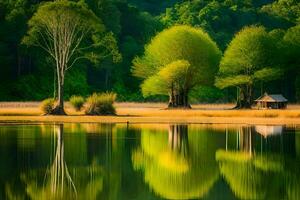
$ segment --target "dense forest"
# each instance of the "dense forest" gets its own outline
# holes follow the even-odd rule
[[[160,32],[175,25],[189,25],[204,30],[212,39],[216,43],[222,54],[229,48],[234,49],[233,37],[246,26],[259,26],[258,31],[262,36],[266,33],[272,36],[271,44],[266,47],[278,49],[275,54],[269,55],[271,60],[277,64],[281,72],[278,77],[269,80],[265,75],[252,84],[255,89],[254,96],[258,98],[263,92],[276,93],[281,93],[293,102],[300,101],[300,37],[300,3],[296,0],[185,0],[79,0],[78,2],[84,3],[100,22],[105,33],[103,46],[99,47],[89,59],[76,62],[76,66],[66,73],[64,95],[66,99],[73,95],[87,96],[93,92],[112,91],[118,94],[118,101],[132,101],[161,100],[166,98],[158,94],[147,97],[143,96],[140,86],[142,82],[141,78],[133,75],[134,59],[144,54],[145,45],[149,44],[154,36]],[[53,59],[44,51],[31,45],[27,45],[26,36],[30,31],[30,21],[37,11],[46,1],[36,0],[0,0],[0,101],[40,100],[54,96],[56,88],[56,74]],[[233,102],[236,98],[236,87],[225,87],[221,81],[221,88],[218,84],[202,87],[198,87],[189,94],[191,100],[198,102]],[[224,60],[220,67],[228,68]],[[264,74],[269,73],[266,68]],[[270,63],[258,63],[261,65]]]

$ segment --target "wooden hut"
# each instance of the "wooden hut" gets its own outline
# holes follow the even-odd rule
[[[254,101],[256,102],[258,108],[267,109],[285,109],[287,106],[288,101],[283,95],[279,94],[273,94],[271,95],[266,93]]]

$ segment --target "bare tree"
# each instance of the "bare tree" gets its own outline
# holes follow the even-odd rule
[[[64,93],[65,73],[75,65],[78,60],[85,58],[95,60],[99,59],[99,48],[104,47],[106,56],[102,55],[102,58],[111,54],[111,52],[116,53],[112,49],[116,48],[116,43],[111,34],[108,34],[102,38],[98,36],[104,34],[104,26],[101,21],[93,12],[89,10],[85,4],[81,3],[70,2],[65,0],[50,2],[41,5],[29,22],[29,30],[27,35],[23,41],[26,44],[37,46],[46,51],[49,56],[54,59],[57,81],[57,104],[51,114],[65,115],[64,106]],[[105,45],[105,41],[111,42],[111,45]],[[112,39],[110,41],[106,38]]]

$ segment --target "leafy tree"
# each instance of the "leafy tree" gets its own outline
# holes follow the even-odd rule
[[[182,24],[201,28],[209,34],[222,50],[225,50],[234,35],[244,27],[255,24],[265,26],[267,30],[280,29],[285,31],[299,23],[299,2],[295,0],[219,0],[212,1],[202,0],[191,1],[171,0],[166,1],[152,0],[75,0],[69,2],[84,2],[89,8],[103,23],[107,31],[114,34],[107,34],[105,40],[105,46],[109,47],[109,45],[118,46],[122,55],[122,62],[116,64],[112,59],[111,55],[104,56],[103,61],[92,62],[84,61],[76,63],[76,68],[67,72],[64,85],[64,99],[76,94],[83,95],[96,91],[103,91],[112,90],[118,93],[118,100],[125,101],[140,101],[144,99],[139,90],[139,86],[141,82],[138,78],[131,76],[131,63],[134,57],[142,54],[144,45],[158,32],[167,27]],[[27,22],[42,4],[51,2],[47,0],[27,0],[7,1],[0,0],[0,58],[1,62],[0,73],[0,99],[5,101],[10,100],[39,100],[47,98],[54,93],[56,94],[56,84],[55,69],[47,67],[53,65],[49,55],[37,48],[27,49],[21,44],[21,40],[28,30]],[[284,66],[285,73],[281,80],[261,84],[261,88],[265,88],[270,91],[283,93],[290,101],[294,101],[297,88],[297,69],[294,65],[289,54],[291,49],[287,48],[284,52],[288,61]],[[192,91],[194,99],[202,101],[223,100],[230,101],[235,98],[234,88],[223,91],[219,89],[200,86],[200,90]],[[93,51],[94,55],[99,55],[104,49],[100,49]],[[88,45],[93,41],[89,39],[83,39],[83,43]],[[150,96],[149,100],[160,98],[165,98],[160,96]]]
[[[266,12],[261,11],[259,7],[269,2],[265,1],[259,1],[259,4],[254,1],[231,0],[221,1],[222,0],[214,1],[199,0],[197,1],[184,1],[175,5],[174,7],[168,8],[164,14],[160,18],[163,24],[167,26],[171,26],[175,24],[183,24],[195,26],[203,28],[214,39],[221,49],[225,49],[228,44],[231,40],[236,32],[240,30],[245,26],[249,26],[255,24],[261,24],[269,28],[285,28],[291,23],[287,23],[285,19],[276,15]]]
[[[152,76],[145,80],[141,87],[142,89],[142,93],[146,96],[154,95],[159,94],[163,95],[165,94],[169,94],[171,99],[170,98],[169,106],[172,107],[176,107],[176,105],[172,105],[173,102],[177,102],[184,101],[184,102],[180,103],[184,105],[187,104],[187,99],[175,99],[180,97],[179,96],[175,94],[179,91],[184,91],[185,89],[190,87],[188,79],[190,68],[190,63],[184,60],[179,60],[171,63],[162,68],[158,73]],[[187,94],[185,97],[187,98]]]
[[[277,0],[270,4],[263,6],[261,10],[264,12],[270,14],[268,15],[278,16],[292,23],[300,23],[300,4],[298,0]]]
[[[57,80],[58,105],[53,109],[52,114],[65,114],[64,107],[64,90],[65,76],[66,72],[74,66],[79,59],[88,58],[95,61],[99,59],[100,55],[98,51],[101,47],[105,46],[105,42],[110,35],[103,37],[104,27],[99,18],[91,11],[87,7],[84,3],[77,3],[66,1],[58,1],[54,2],[50,2],[42,4],[29,22],[29,29],[28,34],[24,39],[24,44],[33,45],[39,47],[46,51],[48,55],[52,58],[56,66]],[[113,44],[115,44],[110,42],[105,52],[106,53],[107,49],[111,50],[115,48]],[[92,44],[87,44],[86,39],[90,38]],[[93,50],[97,52],[97,54],[85,50]]]
[[[299,102],[300,98],[300,72],[299,68],[300,62],[300,25],[297,25],[287,30],[283,38],[284,43],[285,47],[285,65],[287,66],[287,70],[296,77],[295,83],[296,93],[296,97]]]
[[[208,34],[199,29],[188,26],[174,26],[159,33],[145,48],[145,54],[141,57],[137,57],[133,62],[133,74],[145,80],[142,85],[142,89],[145,95],[162,94],[169,95],[169,107],[189,107],[188,96],[191,90],[198,85],[208,85],[213,82],[213,81],[221,55],[221,53],[217,46],[210,38]]]
[[[273,57],[277,55],[277,48],[276,43],[263,27],[250,26],[252,27],[247,27],[240,31],[231,42],[225,52],[220,64],[219,74],[215,84],[220,88],[235,86],[239,89],[239,96],[236,108],[251,108],[253,97],[253,85],[259,81],[268,81],[273,80],[279,77],[281,73],[280,69],[277,66],[277,59]]]
[[[157,0],[127,0],[128,3],[133,4],[140,8],[141,10],[145,10],[151,13],[160,14],[158,13],[164,11],[164,9],[171,6],[177,2],[182,1],[180,0],[169,0],[165,1]]]

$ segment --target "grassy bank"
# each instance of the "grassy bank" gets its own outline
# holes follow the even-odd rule
[[[117,103],[116,106],[118,116],[107,117],[103,116],[84,116],[84,112],[77,112],[68,104],[66,104],[66,110],[69,116],[41,116],[38,102],[31,102],[21,103],[17,102],[9,103],[5,103],[0,103],[0,121],[16,121],[59,122],[110,122],[123,123],[127,122],[136,123],[203,123],[214,123],[265,124],[300,124],[300,105],[291,105],[285,110],[229,110],[234,105],[226,104],[209,104],[193,105],[193,109],[189,110],[166,110],[166,104],[142,103]]]

